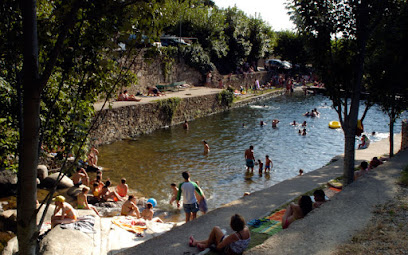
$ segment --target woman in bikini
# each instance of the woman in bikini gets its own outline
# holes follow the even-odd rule
[[[189,246],[196,246],[198,249],[203,250],[211,246],[211,245],[215,245],[218,251],[222,251],[226,254],[239,254],[243,253],[248,246],[250,242],[250,232],[246,224],[244,218],[240,215],[236,214],[231,217],[230,226],[235,232],[230,235],[224,235],[223,231],[217,226],[213,228],[207,240],[197,241],[191,235],[189,242]]]
[[[310,196],[301,196],[301,197],[298,202],[298,204],[292,203],[289,205],[282,219],[282,228],[284,229],[288,228],[291,223],[306,216],[312,209],[312,202]]]

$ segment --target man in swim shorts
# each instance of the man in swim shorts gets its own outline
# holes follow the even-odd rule
[[[254,167],[255,158],[253,153],[253,149],[254,149],[252,145],[245,151],[245,157],[247,170],[248,172],[251,167],[251,173],[253,173]]]
[[[186,220],[186,222],[190,221],[190,217],[193,221],[196,217],[197,213],[199,210],[199,206],[197,200],[195,196],[195,191],[201,196],[203,196],[201,190],[195,182],[191,182],[190,180],[190,176],[188,172],[183,172],[182,175],[185,181],[180,184],[179,183],[179,188],[176,200],[177,202],[177,206],[179,209],[180,203],[181,195],[183,195],[183,208],[185,212]]]

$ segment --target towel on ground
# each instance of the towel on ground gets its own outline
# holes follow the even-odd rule
[[[91,215],[85,215],[87,216],[78,217],[77,221],[67,224],[61,224],[61,228],[66,229],[74,229],[79,230],[85,233],[95,233],[94,227],[95,223],[95,217]]]
[[[128,231],[135,233],[143,233],[146,228],[147,230],[146,223],[144,220],[138,219],[136,217],[126,216],[115,216],[114,218],[113,216],[112,223]]]

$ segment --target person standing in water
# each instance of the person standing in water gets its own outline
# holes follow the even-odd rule
[[[251,173],[253,173],[255,161],[255,158],[253,152],[254,147],[252,145],[248,148],[250,149],[245,150],[245,154],[244,154],[246,162],[247,171],[249,171],[249,169],[251,169]]]
[[[208,144],[205,140],[203,140],[204,150],[204,154],[208,154],[210,150],[210,148]]]

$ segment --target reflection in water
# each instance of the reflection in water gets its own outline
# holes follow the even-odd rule
[[[180,125],[156,131],[150,134],[140,136],[133,140],[126,140],[103,146],[99,150],[99,165],[113,170],[104,172],[104,178],[110,178],[114,183],[118,183],[121,177],[125,177],[130,188],[136,191],[139,196],[153,197],[157,200],[160,208],[174,214],[175,210],[169,203],[171,196],[170,183],[178,183],[182,181],[181,172],[189,171],[193,181],[200,181],[200,185],[207,197],[209,209],[213,209],[238,198],[242,197],[244,193],[264,189],[284,180],[296,176],[300,168],[308,172],[323,166],[333,157],[343,153],[343,134],[340,129],[334,130],[328,128],[328,122],[338,119],[336,112],[328,106],[332,103],[326,98],[321,96],[309,97],[282,97],[267,100],[259,105],[253,105],[206,117],[189,122],[189,130],[184,130]],[[255,157],[265,162],[265,155],[269,155],[274,164],[270,173],[259,176],[256,165],[253,175],[245,172],[244,150],[253,144]],[[364,123],[367,134],[376,131],[376,137],[383,137],[388,131],[388,119],[382,112],[374,107],[368,113]],[[303,127],[290,125],[294,120],[299,123],[307,121],[307,136],[298,136],[298,130]],[[319,118],[308,118],[301,115],[316,107],[321,114]],[[211,148],[210,154],[203,154],[203,140],[207,141]],[[278,128],[272,129],[272,119],[279,119]],[[395,131],[400,132],[401,123],[397,121]],[[263,128],[259,126],[260,121],[267,123]],[[182,212],[177,219],[183,220]]]

